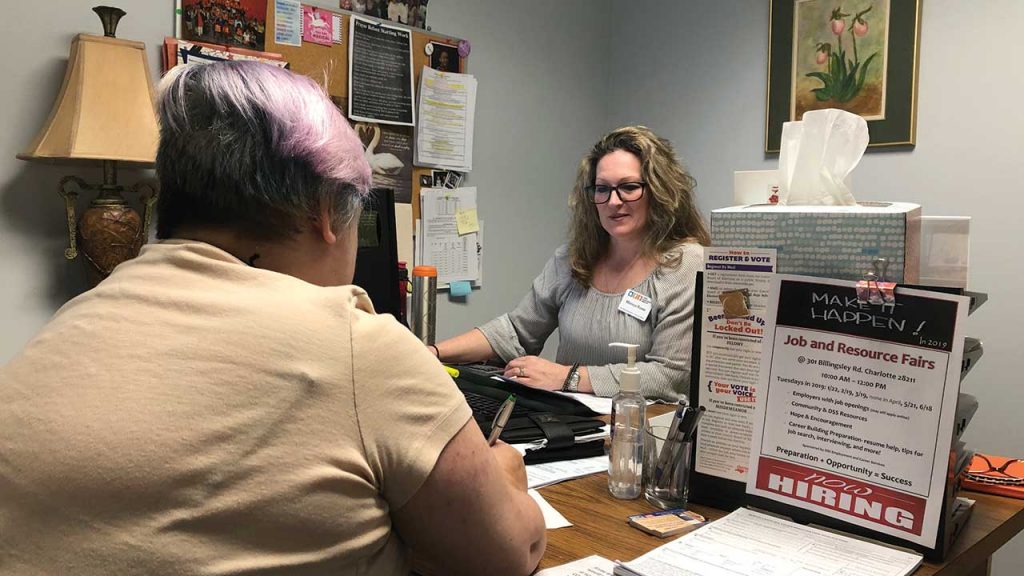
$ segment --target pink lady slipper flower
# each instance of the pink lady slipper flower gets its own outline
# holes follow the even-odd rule
[[[829,43],[818,43],[816,46],[817,55],[816,53],[816,63],[820,65],[825,64],[828,59],[829,55],[831,51],[831,47]]]
[[[854,22],[853,29],[854,34],[859,37],[862,37],[866,35],[868,31],[868,26],[867,22],[861,19],[859,19]]]
[[[841,5],[832,11],[830,25],[831,25],[831,29],[834,35],[839,36],[844,32],[846,25],[844,18],[850,15],[842,12]]]
[[[858,37],[864,37],[868,31],[868,24],[864,18],[864,15],[871,11],[870,5],[868,8],[856,14],[854,18],[852,33]]]

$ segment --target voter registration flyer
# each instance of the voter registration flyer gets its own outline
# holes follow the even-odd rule
[[[695,467],[696,472],[742,482],[746,482],[756,404],[763,336],[771,279],[775,271],[776,253],[774,249],[707,247],[704,253],[705,258],[703,279],[699,379],[701,404],[706,408],[696,446]]]
[[[803,508],[928,547],[935,542],[943,500],[959,386],[963,343],[962,329],[970,301],[966,297],[909,289],[898,289],[895,304],[876,305],[858,302],[854,282],[777,274],[772,280],[764,342],[759,388],[762,399],[758,404],[746,492]]]

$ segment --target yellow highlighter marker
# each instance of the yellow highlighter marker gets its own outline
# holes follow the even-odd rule
[[[449,374],[454,378],[458,378],[460,374],[459,370],[456,369],[452,367],[445,365],[444,367]]]

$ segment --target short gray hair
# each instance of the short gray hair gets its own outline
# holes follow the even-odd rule
[[[322,201],[330,207],[332,229],[349,227],[369,193],[371,174],[360,140],[321,87],[311,79],[268,64],[243,61],[173,68],[162,80],[157,92],[161,136],[156,161],[161,187],[157,208],[157,238],[173,237],[182,225],[227,227],[258,240],[280,240],[298,232],[303,221],[318,215]]]

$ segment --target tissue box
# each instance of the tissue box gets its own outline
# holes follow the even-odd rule
[[[889,260],[886,280],[914,284],[919,282],[921,208],[918,204],[903,203],[864,202],[854,206],[793,206],[759,205],[737,206],[712,211],[711,220],[712,245],[724,247],[772,248],[777,250],[778,272],[859,281],[867,271],[871,271],[873,261],[880,256]]]

